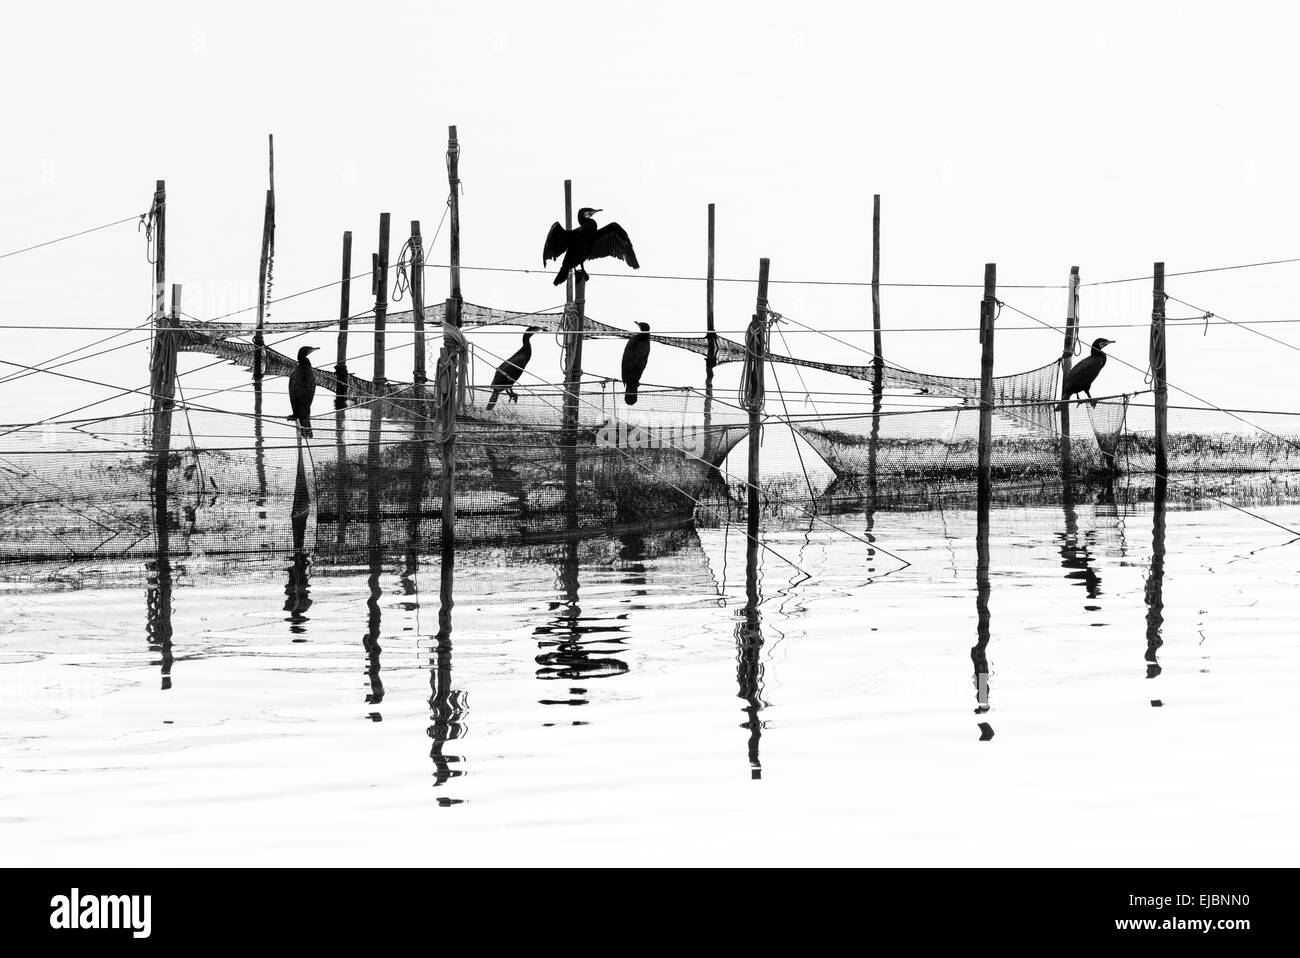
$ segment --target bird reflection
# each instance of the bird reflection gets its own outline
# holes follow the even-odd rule
[[[1157,654],[1163,644],[1162,629],[1164,620],[1163,585],[1165,554],[1167,486],[1165,477],[1157,475],[1156,479],[1153,517],[1152,556],[1149,574],[1145,584],[1144,598],[1147,609],[1146,616],[1146,635],[1147,645],[1145,655],[1147,678],[1155,678],[1163,672]],[[1153,706],[1159,700],[1153,700]]]
[[[1058,536],[1063,568],[1067,569],[1066,579],[1083,585],[1088,599],[1097,599],[1101,594],[1101,581],[1091,562],[1095,538],[1092,532],[1087,533],[1080,543],[1074,484],[1067,478],[1063,485],[1062,499],[1066,531]],[[1095,611],[1098,606],[1087,606],[1088,611]]]
[[[306,614],[312,604],[309,586],[309,561],[305,543],[307,522],[310,510],[310,502],[304,462],[302,441],[300,436],[294,493],[291,510],[293,545],[292,563],[288,568],[288,578],[285,589],[286,601],[283,609],[290,614],[286,619],[290,624],[290,632],[295,635],[304,635],[309,618]]]
[[[984,714],[990,712],[990,669],[987,654],[987,649],[990,639],[991,618],[989,604],[991,591],[990,578],[990,498],[981,494],[978,505],[976,546],[977,550],[976,583],[977,641],[971,650],[977,701],[976,714]],[[993,730],[985,721],[979,724],[982,742],[993,738]]]
[[[739,617],[735,630],[737,653],[737,675],[738,695],[745,703],[743,710],[747,718],[740,726],[748,730],[748,758],[752,780],[762,779],[760,744],[763,727],[760,712],[767,706],[762,698],[764,671],[761,654],[763,646],[760,605],[761,600],[758,570],[758,539],[751,535],[748,540],[746,555],[746,603],[738,613]]]
[[[539,666],[536,674],[539,679],[573,681],[607,677],[626,673],[629,667],[626,663],[607,654],[607,650],[594,644],[622,644],[622,626],[593,624],[592,620],[583,618],[579,600],[579,569],[578,544],[575,540],[564,544],[558,570],[559,600],[549,603],[549,611],[554,615],[547,623],[536,628],[533,635],[544,637],[537,643],[543,652],[534,659]],[[568,699],[543,699],[540,703],[551,705],[584,705],[588,700],[581,697],[583,690],[571,689]]]
[[[454,561],[454,542],[446,541],[442,548],[440,579],[439,627],[436,637],[430,672],[431,695],[429,700],[431,723],[427,733],[432,741],[430,754],[434,767],[434,787],[439,787],[464,774],[463,770],[453,767],[463,761],[463,756],[446,754],[445,743],[461,738],[465,731],[463,718],[467,710],[465,693],[452,690],[452,624]],[[439,804],[445,806],[460,803],[464,800],[440,797]]]

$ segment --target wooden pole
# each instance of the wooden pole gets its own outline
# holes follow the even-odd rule
[[[447,405],[441,412],[442,443],[440,453],[442,500],[441,508],[443,563],[447,563],[454,547],[455,535],[455,427],[460,395],[460,350],[464,348],[460,332],[462,297],[460,283],[460,227],[459,204],[460,183],[458,169],[459,146],[456,126],[449,126],[447,158],[450,211],[450,288],[444,311],[443,346],[438,368],[439,375],[446,381],[437,383],[437,393]]]
[[[584,271],[574,279],[574,299],[571,307],[568,311],[571,317],[566,338],[565,351],[567,355],[563,417],[563,443],[565,450],[566,523],[569,529],[576,529],[578,525],[577,500],[577,440],[581,386],[586,277]]]
[[[884,369],[883,350],[881,333],[880,286],[880,194],[875,194],[873,200],[872,293],[873,339],[872,422],[868,451],[868,478],[871,501],[867,517],[867,531],[871,534],[874,524],[875,501],[878,487],[877,476],[880,418],[883,401]]]
[[[459,150],[457,127],[452,124],[449,128],[449,141],[447,157],[449,184],[450,221],[451,297],[459,303],[461,299],[460,236],[460,221],[459,198],[461,190],[458,168]],[[457,317],[457,327],[459,327],[459,317]]]
[[[1080,277],[1078,265],[1071,267],[1067,297],[1067,309],[1066,326],[1061,365],[1062,394],[1071,369],[1078,332],[1079,317],[1078,313]],[[1063,403],[1060,408],[1060,428],[1062,439],[1062,467],[1063,479],[1068,482],[1071,478],[1072,464],[1070,408],[1068,403]]]
[[[374,264],[374,290],[375,294],[373,378],[375,391],[381,393],[385,391],[385,337],[387,304],[387,283],[389,262],[390,214],[385,212],[380,215],[379,249]]]
[[[167,515],[168,473],[178,345],[176,331],[179,327],[181,286],[176,284],[172,286],[171,311],[169,315],[159,317],[160,323],[155,335],[154,348],[150,365],[153,420],[152,425],[152,449],[154,457],[153,479],[157,528],[165,530],[168,525]]]
[[[273,135],[268,134],[269,162],[269,187],[266,193],[264,211],[264,219],[260,260],[257,318],[256,330],[253,339],[255,350],[254,354],[253,377],[259,382],[263,377],[265,356],[264,347],[264,327],[268,279],[271,259],[274,247],[274,220],[275,212]]]
[[[978,460],[978,495],[980,503],[987,503],[991,496],[992,463],[991,458],[993,399],[994,323],[996,308],[996,264],[985,265],[984,296],[981,303],[980,338],[982,347],[981,362],[980,406]]]
[[[756,540],[759,532],[760,433],[765,389],[764,385],[767,348],[767,314],[770,259],[761,258],[755,313],[751,321],[747,344],[752,353],[748,361],[749,381],[745,384],[747,405],[749,410],[747,515],[748,531],[751,542]]]
[[[717,335],[715,329],[714,305],[715,301],[715,204],[709,203],[707,209],[707,257],[706,290],[706,317],[707,345],[705,379],[704,424],[706,448],[711,438],[714,370],[716,365],[717,349]]]
[[[880,231],[881,213],[880,194],[875,194],[873,198],[873,236],[872,259],[872,296],[873,318],[873,348],[876,364],[883,364],[883,351],[881,331],[880,290]]]
[[[572,219],[573,215],[572,202],[572,180],[565,179],[564,184],[565,218],[565,229],[570,231],[573,227]],[[572,305],[574,298],[574,279],[572,271],[566,281],[566,305]]]
[[[1166,301],[1165,286],[1165,263],[1156,262],[1153,271],[1153,307],[1150,340],[1150,357],[1152,381],[1154,392],[1156,442],[1156,472],[1158,476],[1168,476],[1167,444],[1168,420],[1167,403],[1167,368],[1165,316]]]
[[[164,180],[157,180],[152,210],[155,248],[154,294],[155,304],[154,314],[155,326],[161,325],[165,316],[165,266],[166,238],[165,234],[166,212],[166,189]]]
[[[578,527],[577,498],[577,436],[582,368],[582,354],[585,301],[585,272],[575,277],[571,271],[566,284],[566,304],[562,355],[564,391],[561,440],[565,473],[566,527],[571,530]],[[566,229],[572,229],[572,180],[565,179],[564,186]]]
[[[715,300],[715,204],[711,203],[708,205],[707,228],[707,268],[706,291],[706,325],[708,341],[706,363],[706,382],[710,390],[717,356],[717,335],[715,329],[715,316],[714,312]]]
[[[426,363],[423,281],[424,265],[421,229],[419,220],[412,220],[411,225],[411,248],[409,269],[410,275],[409,279],[414,329],[413,382],[417,396],[423,396],[423,386],[427,382]]]
[[[337,382],[335,404],[336,408],[342,408],[346,403],[348,369],[347,368],[348,333],[350,313],[352,241],[352,231],[345,231],[343,235],[342,260],[340,291],[340,310],[335,371]]]

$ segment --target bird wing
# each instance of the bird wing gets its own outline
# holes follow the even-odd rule
[[[1088,356],[1072,367],[1065,380],[1062,398],[1066,398],[1091,386],[1100,370],[1100,365],[1093,356]]]
[[[554,222],[549,231],[544,245],[543,258],[543,266],[550,260],[558,258],[568,249],[569,242],[568,231],[558,222]]]
[[[531,356],[531,352],[521,348],[498,367],[492,383],[493,387],[513,385],[518,381]]]
[[[640,377],[646,367],[650,350],[650,341],[648,337],[642,340],[639,336],[635,336],[628,341],[625,348],[621,363],[622,379],[625,383],[639,383]]]
[[[609,223],[599,229],[592,243],[588,259],[594,259],[612,256],[625,262],[634,269],[639,269],[639,264],[630,239],[624,229],[618,223]]]

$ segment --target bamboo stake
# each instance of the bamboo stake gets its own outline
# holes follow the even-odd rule
[[[760,436],[764,393],[764,377],[767,349],[767,319],[770,260],[761,257],[755,313],[751,321],[750,332],[747,338],[756,354],[748,357],[750,377],[746,385],[746,404],[749,408],[747,521],[750,540],[756,542],[759,531]]]
[[[996,264],[985,264],[984,295],[981,305],[981,370],[978,463],[978,496],[981,503],[987,503],[991,496],[991,455],[993,400],[994,328],[996,305]]]
[[[1168,471],[1167,448],[1168,417],[1167,402],[1167,367],[1165,315],[1166,304],[1165,283],[1165,263],[1156,262],[1153,271],[1153,307],[1150,340],[1150,356],[1152,383],[1154,392],[1156,444],[1156,471],[1158,476],[1167,476]]]
[[[449,127],[447,157],[450,211],[450,255],[451,261],[449,297],[445,303],[442,350],[437,373],[443,380],[436,385],[440,401],[449,404],[440,411],[440,424],[443,431],[440,456],[442,482],[441,529],[444,564],[448,561],[455,542],[455,429],[460,393],[459,378],[461,341],[460,329],[462,300],[460,283],[459,148],[457,129],[454,125]]]
[[[373,379],[376,392],[382,394],[385,389],[385,337],[387,306],[387,287],[389,260],[390,214],[384,211],[380,217],[379,251],[373,261],[374,273],[373,281],[375,298],[374,321],[374,336]]]
[[[335,371],[337,384],[335,403],[336,409],[344,407],[346,400],[348,371],[347,362],[351,286],[352,231],[345,231],[343,235],[342,260],[340,291],[340,310]]]
[[[426,366],[423,279],[424,268],[422,238],[419,220],[412,220],[411,226],[409,280],[414,330],[413,355],[413,384],[417,396],[423,397],[423,386],[427,383]]]
[[[1072,367],[1075,345],[1077,340],[1079,319],[1078,313],[1080,277],[1078,265],[1071,267],[1067,297],[1067,309],[1066,326],[1061,365],[1062,396],[1064,393],[1064,383],[1068,378]],[[1065,481],[1070,481],[1072,470],[1071,427],[1069,403],[1062,403],[1060,410],[1060,428],[1062,439],[1062,474]]]
[[[264,211],[264,219],[259,270],[259,282],[256,330],[253,337],[254,351],[253,377],[256,382],[263,378],[265,357],[264,342],[264,327],[267,296],[267,288],[270,260],[274,246],[274,222],[275,212],[273,135],[268,135],[269,161],[269,187],[266,193]]]

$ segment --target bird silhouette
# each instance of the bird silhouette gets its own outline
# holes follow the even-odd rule
[[[525,331],[521,347],[511,356],[502,362],[496,371],[491,386],[492,391],[486,407],[490,412],[497,403],[500,393],[504,391],[514,403],[519,400],[513,389],[532,356],[531,336],[540,331],[542,327],[532,326]]]
[[[602,227],[597,226],[593,214],[602,210],[583,207],[578,212],[578,228],[568,231],[558,222],[553,223],[545,242],[543,254],[543,265],[563,256],[561,268],[554,281],[554,286],[563,284],[571,272],[576,270],[584,280],[588,277],[584,265],[586,261],[611,256],[623,261],[634,269],[639,269],[639,264],[630,239],[624,229],[617,223],[609,223]]]
[[[1096,407],[1096,401],[1091,397],[1090,388],[1105,365],[1107,357],[1103,349],[1115,341],[1104,338],[1099,338],[1093,341],[1090,355],[1072,367],[1064,381],[1062,400],[1058,408],[1063,410],[1067,407],[1070,397],[1083,392],[1090,401],[1092,406]]]
[[[622,379],[625,389],[625,403],[633,406],[638,400],[637,392],[642,375],[647,365],[651,344],[649,332],[650,326],[644,322],[637,322],[640,331],[629,338],[622,357]]]
[[[310,353],[316,351],[318,347],[304,346],[298,351],[297,364],[289,378],[289,396],[292,413],[290,418],[299,424],[301,435],[308,439],[313,437],[311,425],[311,407],[316,387],[316,380],[314,370],[308,358]]]

